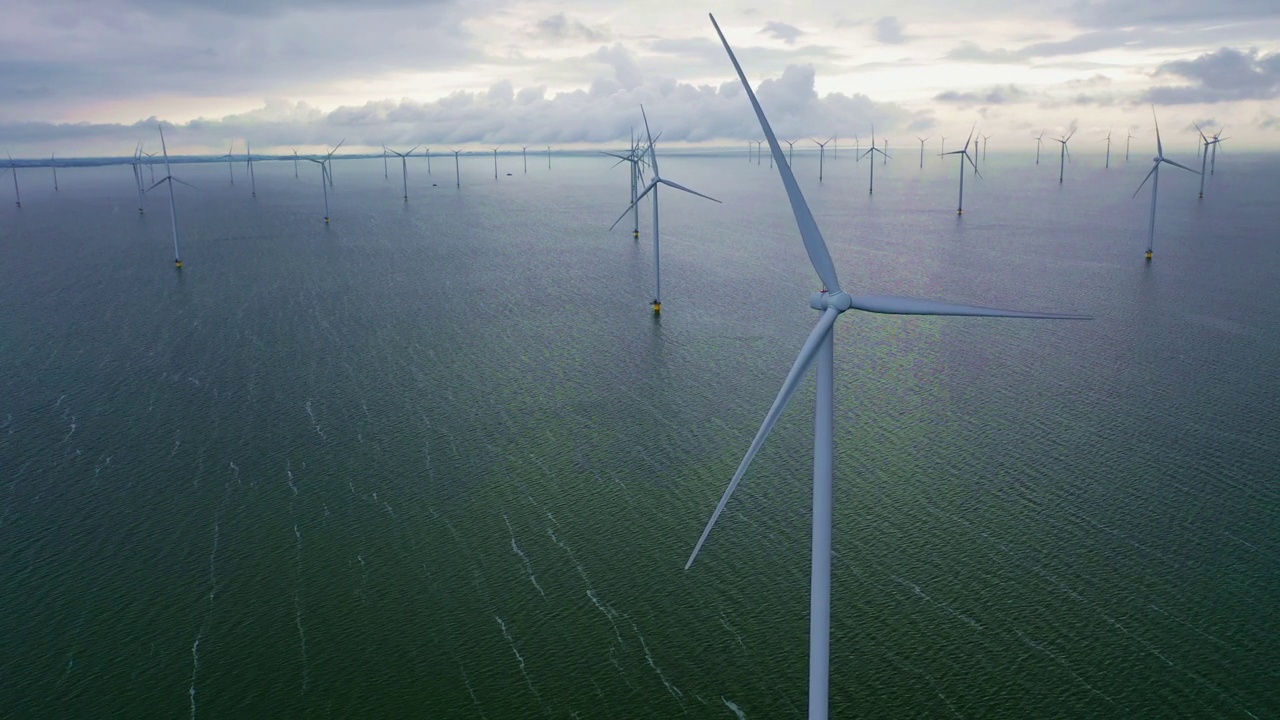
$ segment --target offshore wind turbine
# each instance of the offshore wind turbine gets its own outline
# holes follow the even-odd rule
[[[154,163],[153,159],[156,154],[155,152],[150,153],[144,152],[143,154],[148,158],[147,165],[149,169],[150,173],[151,181],[155,183],[154,168]]]
[[[756,146],[756,157],[757,165],[761,165],[762,159],[761,148],[764,141],[762,140],[760,141],[753,141]]]
[[[523,170],[524,174],[527,174],[527,146],[522,146],[522,150]]]
[[[322,173],[322,180],[321,184],[324,195],[325,212],[324,221],[326,224],[330,223],[330,218],[327,188],[332,184],[329,164],[333,156],[345,141],[344,137],[335,148],[327,153],[324,159],[320,160],[308,157],[307,160],[319,165]]]
[[[1043,135],[1042,131],[1039,136],[1036,138],[1037,142],[1036,165],[1040,165],[1040,158],[1042,143]]]
[[[234,185],[233,155],[234,141],[231,142],[228,153],[223,156],[227,159],[228,163],[230,182],[230,184]]]
[[[833,148],[833,159],[838,159],[838,135],[833,134],[832,138]]]
[[[251,150],[251,144],[246,140],[246,162],[247,168],[251,181],[251,197],[256,197],[256,182],[253,170]]]
[[[1225,125],[1213,135],[1212,152],[1212,156],[1210,160],[1210,175],[1214,174],[1216,169],[1216,151],[1219,144],[1229,138],[1222,138],[1221,134],[1225,129]]]
[[[1129,160],[1130,141],[1134,136],[1128,131],[1127,132],[1125,158],[1126,164]]]
[[[551,148],[548,144],[547,149],[548,170],[549,169],[551,169]]]
[[[633,220],[633,237],[638,240],[639,236],[638,223],[638,198],[639,188],[642,181],[641,167],[644,153],[640,149],[633,130],[628,155],[623,155],[605,151],[600,151],[605,155],[619,159],[615,166],[624,162],[629,163],[630,177],[630,193],[631,209]]]
[[[792,159],[793,147],[796,141],[783,141],[788,144],[788,148],[787,161],[788,165],[791,165]]]
[[[456,186],[460,190],[460,170],[459,159],[460,151],[450,149],[455,154],[455,164]]]
[[[882,161],[882,165],[887,165],[887,159],[889,158],[888,151],[889,144],[887,138],[883,138],[884,146],[884,151]]]
[[[945,154],[945,144],[946,136],[941,136],[940,143],[940,156]]]
[[[498,179],[498,165],[497,158],[499,146],[496,146],[492,148],[494,163],[494,175],[495,179]]]
[[[1133,195],[1134,198],[1148,179],[1152,180],[1153,187],[1150,214],[1148,243],[1145,255],[1147,262],[1152,259],[1158,183],[1160,165],[1164,163],[1198,174],[1192,169],[1164,157],[1158,126],[1158,118],[1155,122],[1157,140],[1157,154],[1153,161],[1153,167],[1146,177],[1138,187]],[[1153,120],[1155,117],[1155,110],[1152,106]]]
[[[148,192],[162,183],[167,184],[168,190],[174,246],[175,264],[176,269],[181,270],[183,266],[179,251],[179,235],[176,217],[176,208],[174,196],[173,183],[178,182],[189,185],[189,184],[175,178],[172,175],[167,152],[167,148],[163,134],[162,124],[159,128],[165,165],[165,176],[147,189]]]
[[[918,135],[917,138],[921,143],[920,152],[920,168],[923,169],[924,144],[930,137],[920,138]]]
[[[1197,124],[1193,123],[1197,130],[1204,144],[1203,153],[1198,152],[1197,155],[1202,161],[1202,168],[1199,174],[1201,175],[1199,194],[1199,198],[1203,200],[1204,194],[1205,170],[1209,155],[1209,147],[1217,142],[1216,138],[1213,139],[1207,138]]]
[[[407,157],[411,155],[419,146],[413,146],[415,147],[403,154],[393,150],[389,150],[387,151],[398,156],[402,161],[403,188],[404,192],[404,200],[406,203],[408,199],[407,190]]]
[[[653,218],[654,291],[651,306],[654,314],[658,315],[661,311],[660,259],[658,186],[665,185],[719,203],[720,201],[661,177],[656,157],[655,142],[649,128],[643,106],[641,106],[648,144],[649,163],[652,169],[652,180],[648,185],[610,227],[610,230],[620,222],[632,208],[646,195],[652,192]]]
[[[6,171],[12,173],[15,192],[16,207],[21,208],[20,194],[17,176],[17,167],[14,162],[11,155],[7,155],[10,163]]]
[[[963,208],[963,194],[964,178],[965,174],[964,165],[966,158],[974,167],[975,173],[979,178],[981,176],[977,169],[974,159],[968,153],[968,149],[973,133],[973,129],[962,150],[944,154],[946,155],[959,155],[960,169],[959,196],[957,214],[962,214]]]
[[[55,192],[59,192],[56,169],[56,153],[51,153],[51,166],[54,186]]]
[[[982,160],[985,164],[986,156],[986,151],[987,143],[991,136],[982,135]],[[976,150],[976,144],[975,146],[975,152]]]
[[[1061,146],[1060,157],[1060,185],[1063,181],[1065,162],[1069,156],[1069,152],[1067,148],[1067,144],[1075,132],[1074,129],[1071,133],[1060,139],[1054,139],[1053,141],[1059,142]]]
[[[382,149],[383,151],[382,156],[384,160],[384,179],[389,179],[388,162],[388,152],[385,144],[382,144]]]
[[[706,526],[685,567],[689,569],[748,466],[811,366],[816,364],[815,433],[813,469],[813,498],[808,715],[810,720],[827,720],[829,708],[830,614],[832,556],[834,432],[834,323],[840,314],[850,309],[889,314],[942,315],[1068,319],[1081,316],[1027,312],[952,304],[907,297],[879,296],[851,296],[841,288],[826,243],[789,167],[779,169],[808,256],[822,282],[822,290],[810,296],[810,306],[823,313],[806,340],[752,444]],[[780,157],[781,151],[760,105],[713,16],[711,20],[748,95],[756,115],[769,140],[771,151]]]
[[[869,194],[873,194],[874,188],[874,163],[875,153],[879,153],[887,157],[887,153],[876,146],[875,142],[874,127],[872,129],[872,139],[868,150],[863,153],[859,160],[863,158],[870,157],[870,177]]]
[[[294,156],[295,179],[299,178],[298,169],[298,154],[296,148],[291,148],[293,152]]]
[[[1106,153],[1106,161],[1104,169],[1109,169],[1109,160],[1111,141],[1111,133],[1109,130],[1108,134],[1104,140],[1107,144]]]
[[[132,165],[138,197],[138,209],[140,214],[144,214],[143,191],[143,185],[140,162],[142,143],[140,142],[136,145]]]
[[[819,142],[815,139],[810,139],[820,147],[820,178],[819,176],[820,183],[823,179],[823,171],[824,163],[825,145],[831,141],[830,139],[825,142]]]
[[[424,151],[424,154],[427,160],[428,170],[428,174],[431,174],[431,161],[430,148],[426,148]]]

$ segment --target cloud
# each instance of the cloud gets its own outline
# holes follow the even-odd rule
[[[903,33],[903,29],[902,25],[896,17],[890,16],[886,16],[881,18],[874,23],[876,39],[883,43],[890,44],[900,44],[904,43],[906,39]]]
[[[806,33],[796,27],[785,23],[769,21],[765,26],[758,34],[766,34],[771,36],[788,44],[794,44],[797,39]]]
[[[579,21],[570,19],[562,12],[538,21],[530,34],[541,38],[559,42],[574,41],[601,42],[608,39],[608,33],[602,30],[595,29]]]
[[[1078,0],[1071,6],[1069,17],[1079,25],[1087,27],[1199,25],[1251,19],[1275,19],[1277,10],[1275,0],[1220,0],[1210,3],[1199,0],[1161,0],[1157,2],[1136,2],[1132,0]]]
[[[1260,54],[1255,47],[1245,51],[1225,47],[1211,53],[1205,53],[1191,60],[1181,60],[1164,63],[1155,71],[1154,76],[1176,76],[1188,80],[1192,84],[1177,86],[1163,86],[1152,88],[1143,96],[1145,101],[1166,104],[1202,103],[1241,100],[1265,100],[1280,97],[1280,53]]]
[[[963,92],[949,91],[938,94],[934,99],[943,102],[952,103],[962,106],[1003,104],[1027,101],[1030,94],[1014,84],[994,86],[986,90]]]

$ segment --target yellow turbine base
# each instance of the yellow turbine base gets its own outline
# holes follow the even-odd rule
[[[662,306],[661,302],[656,301],[652,303],[653,314],[660,314]]]
[[[633,236],[638,239],[640,235],[637,229],[636,231],[633,231]]]
[[[1145,259],[1148,261],[1152,260],[1153,254],[1150,250],[1145,253]]]
[[[181,260],[175,260],[175,265],[176,269],[182,269],[183,265]]]
[[[326,218],[325,216],[324,221],[327,225],[330,221],[331,220],[327,217]]]

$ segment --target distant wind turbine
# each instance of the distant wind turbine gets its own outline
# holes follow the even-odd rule
[[[986,157],[986,153],[987,143],[989,139],[994,136],[982,135],[982,159],[985,164]]]
[[[460,151],[450,149],[455,154],[455,167],[456,183],[456,187],[460,189],[460,170],[459,159]]]
[[[138,195],[138,209],[140,214],[144,214],[143,191],[144,193],[140,163],[142,143],[140,141],[136,146],[133,158],[132,167],[135,180],[135,184]]]
[[[322,173],[322,180],[321,184],[324,195],[325,212],[324,221],[326,224],[330,223],[330,213],[327,193],[327,189],[332,183],[330,166],[330,162],[333,156],[345,141],[344,137],[333,150],[328,152],[323,160],[308,157],[307,160],[319,165]]]
[[[19,186],[17,178],[17,167],[14,162],[11,155],[8,155],[10,166],[5,170],[12,173],[15,192],[15,199],[17,207],[21,208]]]
[[[387,151],[399,157],[402,161],[402,170],[403,182],[404,200],[406,203],[408,199],[407,190],[407,157],[411,155],[419,146],[413,146],[415,147],[404,153],[400,153],[394,150],[389,150]]]
[[[959,196],[957,214],[962,214],[963,210],[963,191],[965,171],[964,166],[966,158],[974,167],[975,173],[978,177],[982,177],[978,172],[973,158],[968,153],[969,145],[972,139],[973,129],[962,150],[944,154],[946,155],[960,155],[959,192]]]
[[[384,179],[389,179],[388,162],[388,151],[385,145],[386,144],[382,144],[382,149],[383,151],[382,156],[384,160]]]
[[[833,159],[838,159],[838,135],[832,135],[833,151]]]
[[[1221,135],[1225,129],[1225,125],[1213,135],[1212,152],[1212,156],[1210,160],[1210,174],[1213,175],[1216,170],[1216,155],[1218,146],[1224,141],[1230,138],[1222,138]]]
[[[527,174],[527,146],[522,146],[522,150],[523,170],[524,174]]]
[[[1036,139],[1037,143],[1036,165],[1040,165],[1040,158],[1042,143],[1043,135],[1042,131]]]
[[[648,142],[649,164],[652,169],[652,180],[645,189],[610,227],[611,231],[643,197],[652,191],[653,219],[654,291],[651,306],[655,315],[660,314],[662,307],[660,289],[660,259],[658,185],[663,185],[719,203],[720,201],[661,177],[656,158],[655,143],[647,122],[647,116],[641,106]]]
[[[946,136],[941,136],[940,141],[940,156],[945,154],[945,144]]]
[[[148,158],[147,163],[147,167],[149,168],[151,181],[155,183],[154,168],[154,163],[153,159],[156,153],[150,153],[144,152],[143,154]]]
[[[51,153],[51,167],[55,192],[59,192],[56,169],[56,153]]]
[[[227,154],[223,156],[227,159],[228,163],[230,182],[233,186],[234,184],[233,154],[234,142],[233,140]]]
[[[431,161],[430,148],[426,148],[424,151],[424,154],[427,160],[428,170],[428,174],[431,174]]]
[[[1106,160],[1105,164],[1104,169],[1109,169],[1109,160],[1111,141],[1111,133],[1109,130],[1108,134],[1104,140],[1107,144],[1106,153]]]
[[[762,140],[760,141],[754,141],[756,148],[756,159],[757,165],[760,165],[762,161],[761,147],[764,141]]]
[[[256,182],[253,168],[251,150],[251,144],[246,140],[246,162],[247,168],[251,181],[251,197],[256,197]]]
[[[169,160],[167,154],[167,148],[163,134],[162,124],[159,129],[162,145],[162,149],[165,165],[165,176],[147,189],[148,192],[162,183],[167,184],[171,214],[171,220],[174,246],[175,266],[180,271],[183,266],[179,251],[179,235],[176,217],[176,207],[173,186],[174,181],[190,186],[189,184],[177,179],[172,176]]]
[[[629,163],[630,177],[630,208],[633,219],[633,237],[639,239],[638,220],[638,201],[639,190],[642,180],[642,168],[645,152],[641,150],[633,130],[628,154],[624,155],[605,151],[600,151],[605,155],[619,159],[615,166],[624,162]]]
[[[551,148],[548,144],[547,149],[548,170],[549,169],[551,169]]]
[[[298,169],[298,154],[296,148],[291,148],[293,152],[294,156],[295,179],[299,178]]]
[[[1148,180],[1152,180],[1152,195],[1150,215],[1148,244],[1145,255],[1146,260],[1151,261],[1153,254],[1153,246],[1159,171],[1161,163],[1166,163],[1185,170],[1198,174],[1193,170],[1164,157],[1158,126],[1158,118],[1155,122],[1157,140],[1157,154],[1153,161],[1153,167],[1146,177],[1138,187],[1133,195],[1134,198]],[[1155,110],[1152,106],[1153,120],[1155,117]]]
[[[1130,141],[1134,136],[1129,132],[1127,131],[1126,145],[1125,154],[1125,160],[1126,164],[1129,160]]]
[[[1075,131],[1073,130],[1071,133],[1060,139],[1054,139],[1053,141],[1059,142],[1061,146],[1060,157],[1060,184],[1063,182],[1065,163],[1069,156],[1069,152],[1067,145]]]
[[[859,160],[863,158],[870,158],[870,175],[869,194],[873,194],[874,188],[874,161],[875,153],[879,153],[887,157],[887,153],[876,146],[875,141],[874,128],[873,126],[871,143],[868,150],[863,153]]]
[[[924,144],[930,137],[920,138],[918,135],[917,138],[921,143],[920,152],[920,168],[923,169]]]
[[[796,141],[785,141],[788,145],[788,152],[787,159],[788,165],[792,165],[792,160],[793,148]]]
[[[497,160],[499,147],[496,146],[492,148],[494,163],[494,175],[495,179],[498,179],[498,164]]]
[[[833,500],[834,429],[834,323],[840,314],[850,309],[889,314],[1044,318],[1075,318],[1079,316],[1027,312],[959,305],[905,297],[881,296],[851,296],[841,288],[829,251],[790,168],[779,163],[779,171],[808,256],[822,283],[822,290],[810,296],[810,306],[823,313],[803,346],[753,442],[721,498],[684,568],[691,566],[748,467],[807,372],[816,363],[813,483],[808,708],[808,720],[827,720],[829,709]],[[713,24],[743,85],[757,117],[769,141],[771,152],[781,158],[781,149],[750,86],[713,16]]]
[[[831,141],[830,139],[825,142],[820,142],[815,139],[810,139],[820,147],[820,175],[819,179],[822,183],[823,177],[824,159],[825,149],[825,145]]]

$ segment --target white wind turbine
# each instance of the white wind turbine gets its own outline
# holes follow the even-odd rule
[[[384,179],[389,179],[388,160],[388,151],[385,145],[386,144],[382,144],[382,156],[384,160]]]
[[[1222,138],[1221,135],[1225,129],[1225,125],[1213,135],[1212,152],[1212,156],[1210,160],[1210,174],[1213,175],[1216,169],[1216,151],[1220,143],[1231,138]]]
[[[1067,145],[1075,131],[1073,131],[1061,139],[1054,139],[1053,141],[1059,142],[1061,146],[1060,157],[1060,185],[1063,181],[1063,178],[1065,165],[1065,161],[1069,158],[1069,152]]]
[[[56,169],[56,153],[51,153],[51,166],[54,186],[55,192],[59,192]]]
[[[820,175],[819,179],[822,183],[823,177],[824,159],[825,149],[825,145],[831,142],[831,140],[824,142],[820,142],[815,139],[810,139],[820,147]]]
[[[945,144],[946,136],[941,136],[940,143],[940,156],[945,154]]]
[[[1037,143],[1036,165],[1040,165],[1040,157],[1042,145],[1043,133],[1042,131],[1036,139]]]
[[[1109,131],[1108,134],[1104,140],[1107,144],[1106,153],[1106,159],[1104,169],[1109,169],[1109,161],[1111,141],[1111,131]]]
[[[298,154],[296,148],[291,148],[293,152],[294,156],[295,179],[299,178],[298,167]]]
[[[9,163],[9,167],[5,170],[12,173],[15,192],[16,207],[21,208],[21,204],[19,186],[17,176],[17,167],[13,160],[11,155],[8,155]]]
[[[665,185],[719,203],[720,201],[664,178],[660,174],[656,158],[655,143],[647,122],[647,116],[641,106],[648,143],[649,164],[652,169],[652,180],[648,185],[610,227],[611,231],[643,197],[652,191],[653,219],[654,290],[651,306],[655,315],[661,313],[660,274],[660,248],[659,235],[658,186]]]
[[[785,141],[788,145],[788,150],[787,159],[788,165],[791,165],[792,161],[793,148],[796,141]]]
[[[1130,140],[1134,137],[1128,130],[1127,132],[1126,144],[1125,159],[1126,164],[1129,160]]]
[[[149,153],[145,152],[142,154],[148,158],[147,162],[147,166],[149,169],[151,181],[154,183],[155,181],[154,170],[154,162],[153,158],[157,154],[153,152]]]
[[[859,161],[859,157],[861,154],[860,142],[860,138],[858,134],[855,134],[855,163]]]
[[[921,143],[920,152],[920,168],[923,169],[924,144],[930,137],[920,138],[918,135],[917,138]]]
[[[402,161],[403,188],[404,194],[404,200],[406,203],[408,199],[407,190],[407,157],[411,155],[419,146],[413,146],[415,147],[403,154],[393,150],[386,150],[389,152],[399,157]]]
[[[144,214],[143,191],[143,183],[140,165],[140,159],[142,155],[142,143],[140,142],[135,146],[135,151],[131,165],[135,179],[135,184],[138,195],[138,209],[140,214]]]
[[[619,159],[615,166],[624,162],[629,163],[631,193],[630,191],[631,211],[633,218],[633,237],[639,239],[638,220],[638,199],[639,187],[643,180],[642,169],[644,152],[641,151],[633,130],[629,153],[625,155],[604,151],[600,151],[605,155]]]
[[[547,145],[547,151],[548,169],[551,169],[551,146]]]
[[[1202,168],[1199,174],[1201,175],[1199,194],[1201,200],[1204,196],[1204,185],[1206,173],[1206,165],[1209,155],[1209,147],[1217,142],[1216,138],[1213,139],[1207,138],[1197,124],[1193,123],[1197,130],[1203,143],[1203,155],[1199,151],[1197,154],[1202,160]]]
[[[431,173],[431,161],[430,148],[426,148],[424,151],[424,154],[427,160],[428,172],[429,176]]]
[[[251,181],[251,197],[256,197],[256,182],[253,168],[251,150],[251,144],[246,140],[246,162],[247,168]]]
[[[460,190],[460,170],[459,159],[460,151],[450,149],[455,154],[455,165],[456,187]]]
[[[324,221],[326,224],[330,223],[327,189],[332,183],[329,164],[333,156],[345,141],[344,137],[333,150],[328,152],[323,160],[308,157],[307,160],[319,165],[322,173],[322,180],[321,184],[324,195],[324,200],[325,210]]]
[[[962,214],[963,208],[963,194],[964,178],[965,174],[964,165],[966,158],[974,167],[975,173],[979,178],[981,176],[977,169],[974,159],[968,153],[969,144],[972,139],[973,129],[971,129],[970,135],[961,151],[953,151],[944,155],[960,155],[960,171],[959,196],[957,214]]]
[[[494,163],[494,175],[495,179],[498,179],[498,151],[499,147],[496,146],[492,148]]]
[[[982,135],[982,160],[985,164],[986,156],[986,151],[987,143],[991,136]],[[976,151],[976,145],[975,148]]]
[[[522,146],[523,173],[527,174],[527,146]]]
[[[813,476],[814,485],[812,538],[808,717],[812,720],[827,720],[829,707],[830,620],[833,498],[834,373],[833,328],[838,315],[850,308],[879,313],[915,315],[948,315],[1058,319],[1073,319],[1079,316],[1006,310],[953,304],[906,297],[880,296],[851,296],[841,288],[825,242],[790,168],[779,164],[781,176],[808,256],[822,282],[822,290],[810,296],[810,305],[823,313],[803,346],[751,446],[722,497],[685,566],[689,569],[750,463],[810,367],[816,363],[815,434]],[[768,138],[772,153],[780,157],[781,151],[761,107],[713,16],[712,22],[747,93],[757,117]]]
[[[876,146],[875,142],[874,127],[872,129],[872,139],[868,150],[863,153],[859,159],[870,157],[870,177],[869,194],[873,194],[874,188],[874,161],[875,153],[879,153],[887,158],[887,153]]]
[[[228,163],[230,182],[230,184],[234,185],[233,155],[234,141],[231,142],[228,153],[223,156],[227,159]]]
[[[1149,236],[1145,257],[1148,262],[1152,259],[1158,183],[1160,164],[1165,163],[1198,174],[1193,170],[1164,157],[1162,148],[1157,119],[1155,125],[1157,140],[1157,154],[1153,161],[1153,167],[1146,177],[1138,187],[1133,195],[1134,198],[1148,180],[1152,180],[1153,185],[1149,225]],[[1152,106],[1153,120],[1155,117],[1155,110]]]
[[[176,218],[176,208],[174,196],[173,183],[178,182],[191,187],[189,184],[177,179],[172,176],[162,126],[158,126],[162,143],[162,149],[165,165],[165,176],[148,188],[148,192],[162,183],[167,184],[170,205],[175,259],[175,267],[180,271],[183,266],[179,251],[179,236]]]
[[[883,150],[882,165],[887,165],[887,159],[889,159],[888,151],[889,145],[887,138],[883,138]],[[873,144],[874,142],[874,133],[873,135]]]

